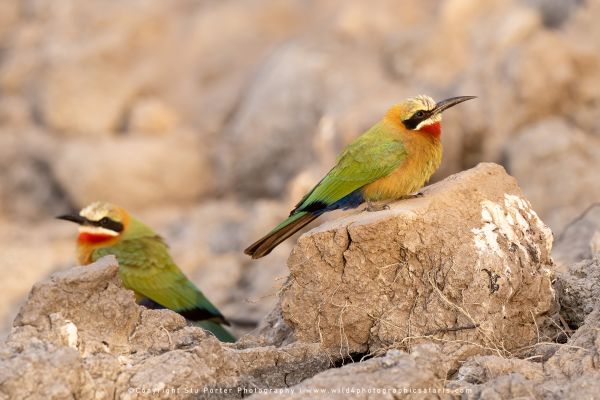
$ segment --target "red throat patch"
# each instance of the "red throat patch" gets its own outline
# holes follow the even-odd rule
[[[437,138],[441,137],[441,125],[440,121],[438,121],[431,124],[423,126],[419,131],[421,131],[429,134]]]
[[[86,232],[84,232],[79,234],[78,238],[78,242],[82,243],[91,244],[95,244],[104,242],[114,238],[114,236],[109,235],[85,233]]]

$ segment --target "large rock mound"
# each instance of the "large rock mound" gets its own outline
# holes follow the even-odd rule
[[[372,213],[365,212],[326,224],[301,237],[288,262],[290,277],[280,297],[283,320],[291,326],[298,341],[318,343],[331,352],[347,354],[372,352],[392,346],[408,347],[423,340],[460,341],[475,343],[502,353],[528,345],[539,338],[539,328],[545,316],[555,308],[554,292],[551,285],[553,264],[550,255],[552,234],[530,207],[513,178],[507,175],[502,167],[492,164],[481,164],[475,168],[453,176],[426,189],[423,197],[398,202],[387,211]]]
[[[53,275],[50,280],[35,285],[15,321],[10,337],[0,352],[0,398],[22,399],[105,398],[119,397],[128,399],[143,398],[149,395],[166,398],[176,393],[183,398],[211,397],[215,394],[237,398],[244,394],[236,388],[284,387],[295,384],[330,366],[330,360],[317,344],[294,343],[280,348],[267,346],[259,347],[241,343],[236,346],[223,344],[200,328],[187,325],[183,317],[168,310],[149,310],[135,304],[133,293],[123,288],[117,276],[118,266],[114,258],[107,257],[92,265],[73,269]]]
[[[443,344],[420,344],[413,347],[409,353],[397,350],[389,350],[385,355],[359,363],[350,363],[341,368],[324,371],[281,394],[263,393],[258,398],[289,399],[333,395],[365,399],[432,398],[495,399],[518,398],[577,399],[586,398],[596,398],[600,387],[600,372],[598,361],[600,350],[600,310],[598,277],[600,273],[600,258],[593,258],[571,267],[567,272],[557,274],[558,293],[562,307],[561,318],[570,318],[574,331],[565,326],[568,339],[565,343],[540,342],[530,347],[526,358],[508,358],[495,352],[485,355],[485,350],[478,346],[447,342]]]
[[[290,276],[280,294],[280,302],[258,330],[234,344],[222,344],[200,328],[188,325],[180,315],[167,310],[149,310],[135,304],[133,294],[123,288],[117,276],[118,264],[109,256],[94,264],[57,273],[48,280],[35,285],[17,317],[7,342],[0,350],[0,399],[9,398],[96,398],[239,398],[254,395],[280,398],[339,393],[364,398],[380,398],[465,395],[469,398],[494,397],[501,398],[558,393],[567,397],[583,384],[588,395],[598,389],[598,332],[600,312],[597,285],[589,282],[599,275],[598,259],[588,260],[557,274],[556,292],[552,286],[551,233],[530,208],[513,179],[498,165],[484,164],[425,189],[423,197],[395,203],[388,211],[355,214],[326,224],[301,237],[289,260]],[[560,316],[556,313],[558,302],[564,308]]]

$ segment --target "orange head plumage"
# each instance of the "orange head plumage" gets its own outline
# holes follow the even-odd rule
[[[122,237],[130,222],[130,217],[126,211],[122,208],[109,203],[101,202],[94,202],[81,210],[78,214],[69,214],[60,216],[56,218],[74,222],[79,224],[79,233],[77,241],[78,259],[83,263],[89,262],[88,258],[92,251],[97,248],[109,246],[119,241]]]

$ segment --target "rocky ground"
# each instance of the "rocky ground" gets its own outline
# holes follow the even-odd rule
[[[301,237],[288,260],[289,273],[278,295],[277,304],[258,328],[233,344],[223,344],[170,310],[152,310],[136,305],[133,293],[121,287],[116,259],[109,256],[92,265],[65,270],[35,285],[21,308],[5,345],[0,348],[0,397],[5,398],[123,398],[235,398],[248,397],[285,398],[353,395],[359,398],[593,398],[599,389],[600,254],[593,248],[591,258],[570,266],[565,272],[558,272],[550,256],[553,234],[539,218],[512,177],[496,164],[481,164],[475,168],[450,177],[425,189],[423,197],[395,203],[388,211],[362,212],[324,224]]]
[[[319,374],[302,384],[318,386],[330,381],[329,375],[352,367],[368,381],[372,371],[403,371],[410,383],[414,362],[424,367],[422,379],[476,385],[475,396],[498,385],[530,391],[561,389],[570,376],[582,378],[594,364],[594,285],[584,278],[593,275],[600,244],[600,188],[596,171],[600,170],[600,2],[576,0],[380,0],[367,2],[359,0],[173,0],[81,1],[7,0],[0,2],[0,273],[0,337],[9,339],[2,361],[26,362],[14,352],[22,347],[33,363],[62,363],[78,362],[80,375],[63,386],[66,394],[80,388],[94,392],[124,390],[131,381],[126,365],[142,370],[141,361],[160,363],[123,335],[123,352],[107,351],[105,376],[91,356],[56,339],[42,339],[63,322],[18,336],[11,328],[17,312],[25,310],[32,285],[64,270],[74,281],[89,279],[73,269],[75,228],[52,217],[102,199],[123,205],[166,237],[176,261],[229,318],[264,324],[251,343],[223,350],[229,354],[260,351],[279,361],[281,346],[296,345],[288,365],[307,359],[306,372],[286,372],[276,383],[259,381],[261,373],[243,369],[235,355],[231,384],[270,387],[292,386],[324,369],[375,356],[373,360]],[[491,171],[503,184],[480,179],[471,194],[454,194],[450,180],[431,188],[424,199],[411,200],[379,215],[348,213],[321,218],[310,235],[290,239],[265,259],[250,261],[241,250],[274,226],[333,163],[338,150],[377,120],[391,103],[424,92],[438,99],[456,95],[479,96],[444,115],[444,161],[433,182],[486,161],[501,164],[518,182],[520,189],[497,169]],[[205,343],[202,334],[170,316],[166,332],[178,334],[188,350]],[[561,374],[549,361],[582,359],[580,347],[592,355],[581,373]],[[484,371],[471,381],[458,372],[463,360],[476,354],[512,360],[513,355],[530,360],[499,364],[499,358],[471,362],[469,371]],[[445,347],[449,339],[476,343],[492,353],[453,353]],[[58,306],[46,312],[74,320],[79,332],[97,329]],[[527,355],[515,350],[535,341],[554,343]],[[446,197],[454,196],[478,207],[449,209]],[[548,276],[556,274],[552,284],[564,311],[557,315]],[[426,368],[423,354],[451,354]],[[511,231],[510,221],[531,225],[531,232]],[[413,223],[432,234],[419,237],[405,228]],[[125,364],[113,358],[128,357],[135,351],[140,358]],[[519,383],[505,372],[523,367]],[[546,327],[542,322],[550,314],[562,316]],[[107,269],[93,279],[113,279]],[[436,322],[414,318],[431,312]],[[160,346],[166,357],[173,357],[171,347]],[[51,356],[55,350],[66,357],[59,362]],[[22,374],[42,379],[25,366]],[[237,327],[237,334],[249,332],[249,327]],[[543,374],[530,373],[531,362]],[[131,316],[144,313],[131,305]],[[427,208],[429,219],[416,212]],[[319,293],[330,296],[323,305]],[[531,209],[545,222],[538,224]],[[299,315],[312,321],[302,325]],[[328,361],[322,360],[324,342]]]
[[[74,265],[72,253],[73,229],[51,218],[99,199],[121,204],[156,228],[170,242],[177,263],[227,312],[259,319],[273,306],[286,273],[283,266],[292,245],[286,244],[266,260],[250,264],[240,251],[279,221],[302,194],[330,168],[339,149],[378,119],[390,104],[421,92],[439,98],[456,95],[476,95],[480,98],[445,114],[444,161],[434,181],[487,160],[501,163],[517,180],[533,206],[558,237],[567,225],[600,197],[596,171],[600,168],[599,109],[600,97],[600,34],[596,22],[600,9],[597,2],[576,0],[446,0],[379,0],[374,3],[357,0],[230,1],[204,0],[145,1],[63,0],[59,2],[7,0],[0,4],[0,249],[3,278],[0,285],[0,331],[5,333],[31,286],[50,273]],[[586,246],[587,241],[568,240],[566,246]]]

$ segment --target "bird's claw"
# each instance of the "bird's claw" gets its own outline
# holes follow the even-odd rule
[[[366,210],[368,212],[375,212],[379,211],[388,210],[390,209],[390,206],[388,204],[378,205],[370,203],[368,203]]]

